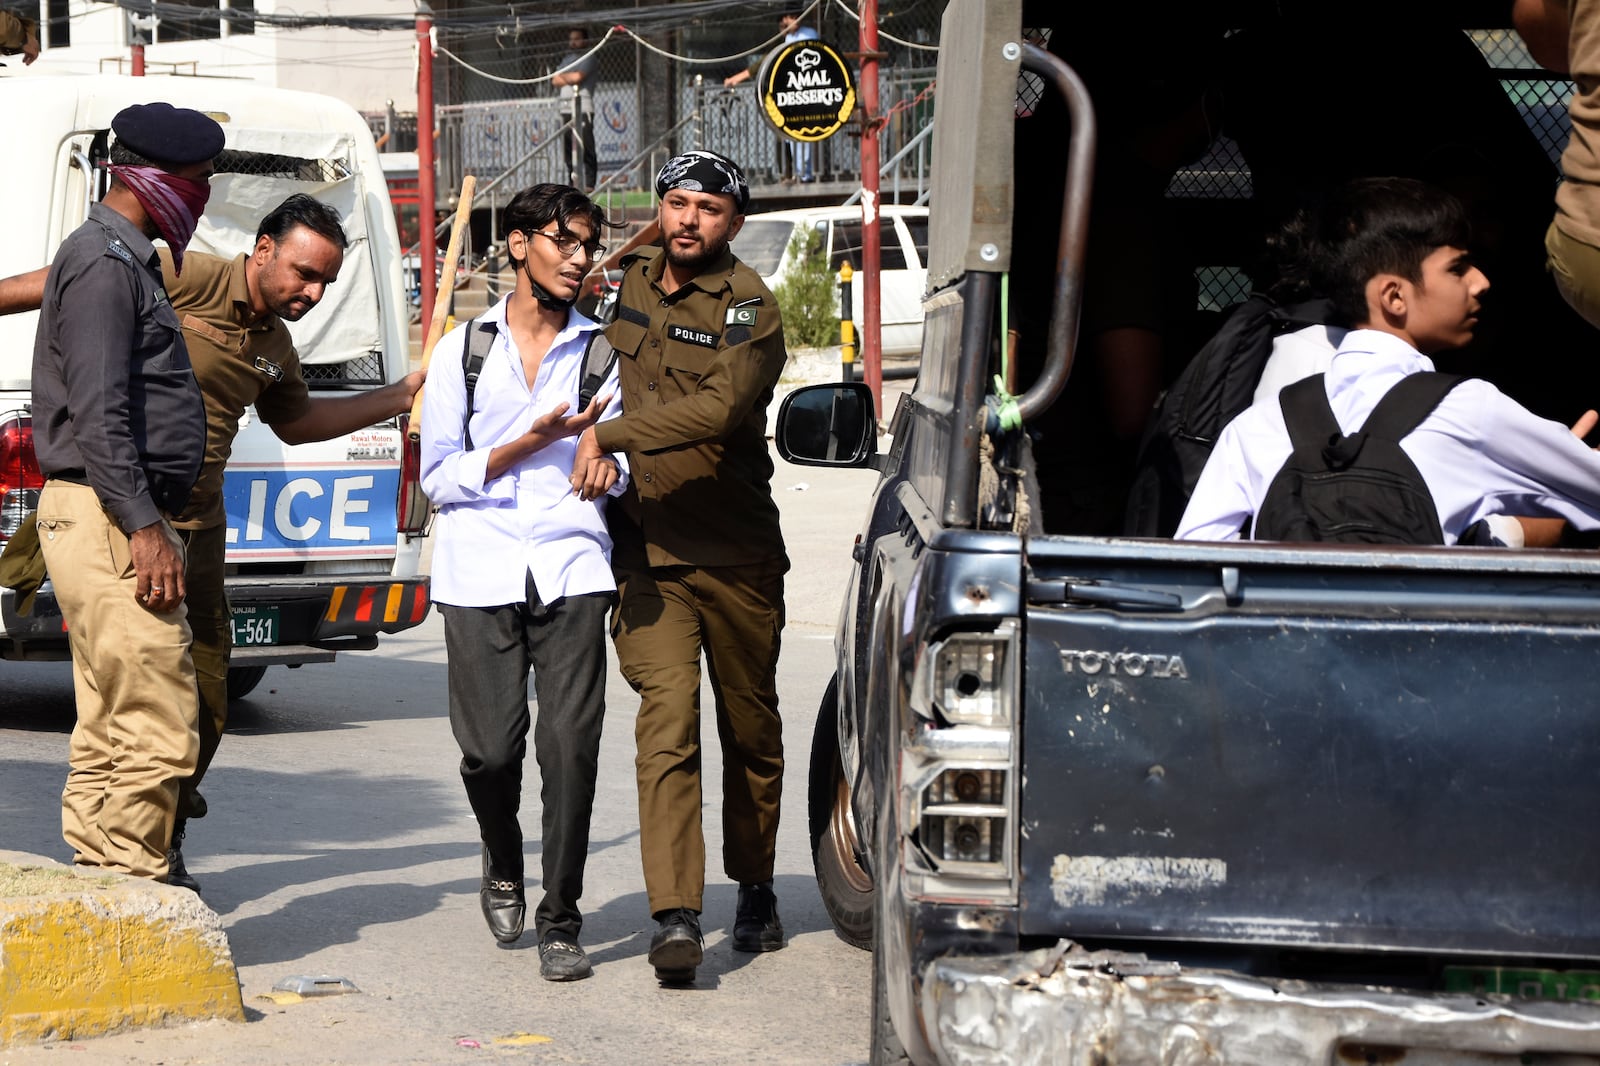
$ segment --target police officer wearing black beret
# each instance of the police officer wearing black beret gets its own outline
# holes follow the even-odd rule
[[[59,248],[46,283],[33,362],[34,441],[45,484],[36,514],[40,542],[69,633],[78,706],[63,804],[63,834],[77,863],[164,881],[179,781],[194,771],[197,754],[197,694],[186,615],[183,546],[169,519],[184,506],[201,467],[205,437],[205,412],[152,240],[164,237],[178,263],[207,201],[213,159],[223,150],[224,130],[199,112],[154,102],[125,108],[113,120],[109,192]]]

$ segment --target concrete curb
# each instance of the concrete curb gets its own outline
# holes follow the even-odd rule
[[[245,1020],[238,977],[220,918],[191,892],[142,879],[73,867],[21,852],[0,851],[0,1046],[101,1035],[127,1029],[209,1019]]]

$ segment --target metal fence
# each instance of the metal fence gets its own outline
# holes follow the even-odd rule
[[[659,129],[643,130],[637,88],[601,82],[592,94],[594,135],[600,183],[612,188],[644,188],[665,158],[689,148],[710,148],[742,163],[753,186],[793,183],[791,144],[764,119],[755,88],[747,83],[729,88],[696,75],[679,89],[674,122]],[[444,106],[437,110],[440,193],[459,187],[463,174],[477,174],[480,185],[499,178],[500,203],[516,190],[541,181],[572,181],[570,102],[544,97]],[[880,110],[892,113],[880,135],[882,158],[892,159],[932,122],[933,69],[890,69],[879,78]],[[816,146],[816,169],[821,182],[857,183],[860,177],[859,132],[853,125]],[[925,137],[902,156],[880,179],[890,199],[912,199],[926,192],[931,153]]]
[[[663,158],[689,147],[704,147],[727,154],[745,166],[754,186],[782,186],[792,179],[789,145],[761,116],[754,86],[748,81],[726,88],[722,82],[762,58],[761,46],[775,35],[782,2],[754,2],[733,12],[664,29],[648,25],[639,38],[586,26],[598,46],[588,103],[601,185],[617,188],[644,188]],[[503,174],[501,203],[515,190],[537,181],[569,181],[573,172],[563,140],[567,106],[547,79],[573,54],[567,38],[575,23],[547,24],[529,30],[510,20],[492,32],[441,35],[441,58],[436,62],[439,186],[442,198],[470,171],[484,184]],[[936,40],[945,0],[916,0],[897,12],[880,15],[882,59],[879,82],[880,114],[885,116],[881,158],[891,159],[931,123]],[[815,147],[818,178],[825,183],[859,184],[859,125],[854,119],[838,134]],[[856,52],[859,29],[850,4],[821,0],[808,8],[804,21],[843,54]],[[885,174],[883,184],[888,198],[911,199],[925,192],[929,154],[926,137]]]

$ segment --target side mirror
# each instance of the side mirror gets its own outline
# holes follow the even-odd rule
[[[784,460],[801,465],[848,467],[870,467],[877,453],[877,423],[871,389],[862,382],[846,382],[807,386],[797,389],[786,396],[778,413],[775,436],[778,451]]]

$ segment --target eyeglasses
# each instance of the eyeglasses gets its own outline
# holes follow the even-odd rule
[[[524,232],[547,237],[553,242],[558,253],[563,258],[570,258],[580,247],[584,249],[588,262],[599,262],[605,257],[606,246],[597,242],[584,242],[579,238],[570,235],[560,236],[538,230],[530,230]]]

